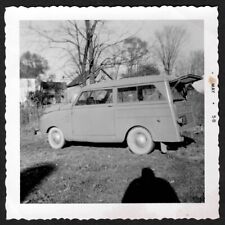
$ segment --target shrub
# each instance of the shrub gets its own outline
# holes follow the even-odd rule
[[[42,107],[37,107],[36,105],[28,104],[27,105],[27,101],[26,103],[20,105],[20,124],[21,126],[26,125],[32,122],[34,122],[38,123],[38,121],[43,109]]]
[[[204,127],[204,94],[198,93],[198,92],[194,90],[190,90],[188,96],[188,101],[190,101],[192,106],[192,110],[194,119],[196,125],[201,126],[203,125]]]

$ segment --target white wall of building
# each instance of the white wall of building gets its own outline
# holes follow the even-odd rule
[[[27,96],[30,91],[35,91],[36,89],[36,84],[35,79],[30,78],[28,79],[23,78],[25,79],[20,79],[20,102],[22,103],[26,101],[27,100]]]

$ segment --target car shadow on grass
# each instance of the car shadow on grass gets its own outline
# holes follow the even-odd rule
[[[122,203],[178,203],[180,202],[178,198],[176,193],[172,187],[169,182],[161,178],[155,177],[154,172],[149,168],[143,168],[141,177],[134,179],[129,185],[122,199]]]
[[[193,143],[197,143],[196,142],[193,138],[185,136],[184,135],[184,140],[181,142],[165,143],[167,145],[167,149],[170,150],[179,150],[177,149],[183,147],[186,148]]]
[[[113,148],[125,148],[127,147],[127,143],[126,142],[120,143],[100,143],[84,142],[71,141],[67,141],[64,147],[64,148],[73,146],[77,146],[92,147]]]
[[[50,163],[45,163],[47,164],[36,165],[33,167],[28,168],[22,171],[20,175],[20,202],[23,203],[26,198],[43,180],[45,178],[51,174],[56,170],[56,166],[54,164]]]
[[[87,142],[71,141],[67,141],[64,146],[63,148],[65,148],[73,146],[79,146],[90,147],[115,148],[127,148],[127,144],[126,141],[125,141],[121,143],[100,143]],[[176,150],[181,147],[187,148],[186,147],[189,145],[193,143],[196,143],[194,139],[190,138],[191,137],[184,136],[184,140],[182,142],[164,143],[167,145],[167,149],[170,150]],[[156,142],[155,145],[155,149],[159,149],[160,151],[160,143]]]

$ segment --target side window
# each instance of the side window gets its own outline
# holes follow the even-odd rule
[[[139,86],[138,89],[138,100],[141,101],[154,101],[165,100],[165,98],[156,87],[155,85],[147,85],[143,86]]]
[[[77,105],[86,105],[87,104],[87,100],[91,97],[89,97],[91,93],[91,91],[85,91],[84,93],[83,91],[79,98],[76,104]]]
[[[124,102],[133,102],[137,101],[137,88],[135,87],[128,87],[126,88],[118,88],[118,101],[119,103]]]
[[[76,104],[77,105],[88,105],[99,104],[103,104],[112,103],[112,89],[105,89],[107,90],[103,90],[87,91],[82,93],[79,98]]]
[[[112,93],[112,89],[105,89],[103,90],[96,90],[92,92],[91,96],[93,99],[94,100],[94,104],[103,104],[112,103],[112,98],[113,100]]]

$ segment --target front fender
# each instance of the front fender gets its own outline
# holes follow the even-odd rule
[[[69,110],[66,110],[62,111],[58,111],[45,114],[40,118],[39,127],[41,132],[43,133],[47,133],[50,129],[52,127],[56,127],[60,129],[63,133],[66,139],[69,140],[72,138],[71,111]]]

